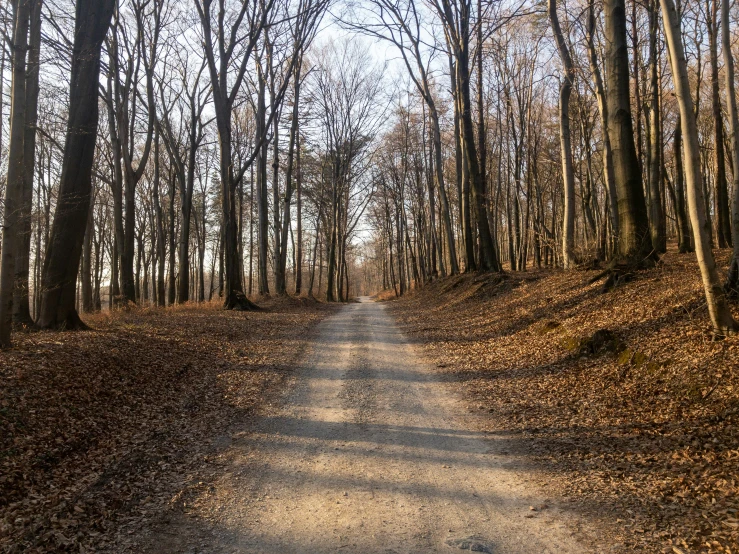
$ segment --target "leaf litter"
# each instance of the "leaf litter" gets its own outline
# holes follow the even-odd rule
[[[570,501],[573,508],[600,522],[623,552],[739,553],[739,336],[713,342],[695,256],[669,251],[657,268],[636,274],[634,280],[604,295],[599,282],[588,284],[597,271],[535,270],[501,276],[470,274],[442,279],[390,305],[407,333],[422,345],[425,355],[462,390],[471,410],[485,415],[487,429],[505,440],[508,451],[529,466],[546,492]],[[719,251],[719,261],[726,267],[729,252]]]
[[[137,308],[85,317],[92,331],[17,333],[15,348],[0,353],[0,552],[89,552],[106,550],[124,535],[137,533],[165,510],[184,506],[195,492],[207,486],[209,472],[235,423],[241,423],[277,398],[318,321],[332,312],[330,307],[300,299],[274,299],[265,301],[266,312],[225,312],[216,304],[178,306],[164,310]]]

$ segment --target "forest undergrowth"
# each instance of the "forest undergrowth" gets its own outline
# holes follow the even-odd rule
[[[589,284],[597,271],[531,271],[500,276],[471,274],[439,280],[391,305],[407,333],[420,344],[428,359],[462,387],[471,410],[489,412],[488,428],[502,438],[510,454],[529,466],[544,489],[614,532],[614,540],[631,552],[739,553],[739,336],[712,342],[708,315],[695,257],[670,250],[655,269],[637,273],[633,280],[604,295],[601,281]],[[720,250],[718,260],[725,270],[730,252]]]
[[[15,349],[0,353],[0,503],[0,552],[91,552],[103,550],[117,534],[140,532],[141,524],[177,505],[182,505],[204,487],[232,426],[242,423],[276,397],[302,351],[316,323],[332,311],[329,307],[302,299],[274,299],[259,303],[268,310],[259,312],[226,312],[217,304],[108,312],[85,317],[91,331],[67,333],[53,332],[17,333]]]

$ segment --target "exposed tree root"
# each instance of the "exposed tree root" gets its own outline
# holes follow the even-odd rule
[[[630,281],[634,278],[636,272],[654,267],[659,260],[655,253],[642,260],[636,261],[615,261],[611,263],[607,269],[590,279],[587,284],[592,284],[606,277],[607,277],[601,289],[604,294]]]
[[[224,307],[226,310],[245,311],[263,311],[265,309],[252,302],[241,292],[237,292],[229,295],[225,303]]]
[[[51,321],[47,324],[37,324],[34,326],[38,329],[65,331],[84,331],[91,330],[91,328],[81,320],[76,310],[68,314],[64,319]]]

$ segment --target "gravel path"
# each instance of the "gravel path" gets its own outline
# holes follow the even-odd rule
[[[527,477],[497,445],[495,437],[474,430],[476,417],[456,398],[451,384],[440,382],[407,342],[383,304],[361,299],[361,303],[351,304],[320,324],[319,334],[298,373],[293,391],[284,404],[234,439],[222,473],[191,514],[169,520],[148,537],[139,551],[169,553],[400,553],[469,551],[514,554],[588,552],[587,548],[578,544],[572,531],[581,525],[526,482]]]

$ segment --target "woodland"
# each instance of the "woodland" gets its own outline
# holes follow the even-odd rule
[[[739,53],[739,6],[727,0],[4,0],[0,4],[0,225],[0,549],[4,551],[92,551],[128,523],[142,500],[140,469],[162,462],[192,472],[181,459],[188,432],[203,436],[276,394],[316,323],[361,294],[388,301],[408,335],[465,385],[467,397],[524,437],[565,420],[624,433],[671,435],[658,454],[619,460],[602,438],[549,436],[535,440],[539,463],[587,482],[566,493],[590,502],[603,501],[633,526],[622,537],[629,550],[739,552],[737,338],[739,331],[739,119],[734,63]],[[133,475],[126,502],[107,490],[106,470]],[[167,435],[183,450],[153,455],[153,436]],[[630,464],[643,468],[645,488],[622,486]],[[661,520],[655,498],[672,498],[675,517]],[[610,485],[592,486],[593,455]],[[562,374],[526,373],[545,366],[562,367]],[[690,491],[704,486],[708,497],[689,502]],[[504,379],[513,369],[525,372],[515,386]],[[678,465],[685,470],[681,489],[671,481]],[[220,405],[215,389],[241,399]],[[192,415],[193,394],[206,408]]]

